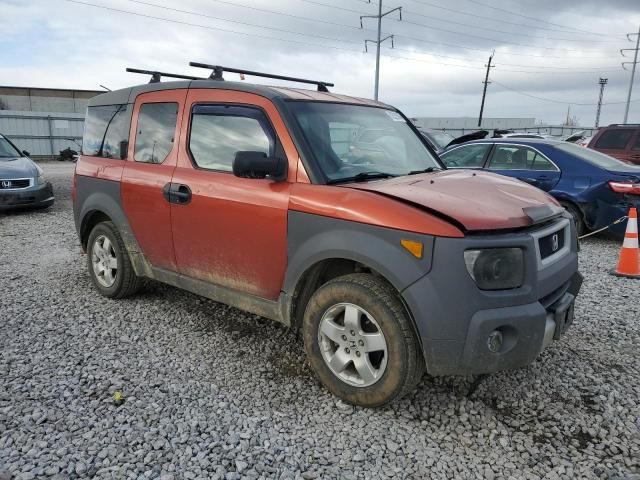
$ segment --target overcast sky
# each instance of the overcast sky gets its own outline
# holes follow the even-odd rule
[[[114,90],[147,80],[124,71],[126,66],[206,76],[206,72],[188,67],[190,60],[335,82],[333,91],[365,97],[373,97],[375,57],[375,45],[369,44],[365,54],[363,41],[376,38],[376,19],[363,19],[364,29],[360,29],[360,15],[377,14],[377,4],[360,0],[80,0],[0,0],[2,27],[0,35],[0,85],[95,89],[101,84]],[[410,116],[478,116],[486,59],[495,48],[495,67],[491,70],[485,117],[534,117],[541,122],[559,124],[566,118],[567,101],[583,126],[593,126],[600,76],[608,78],[604,102],[620,102],[603,106],[601,124],[622,122],[630,73],[622,69],[619,49],[635,47],[624,34],[637,31],[640,21],[640,0],[384,0],[384,11],[402,5],[402,22],[394,12],[383,21],[383,35],[394,34],[394,50],[388,40],[382,46],[380,99],[397,106]],[[636,83],[629,121],[640,122],[640,81]]]

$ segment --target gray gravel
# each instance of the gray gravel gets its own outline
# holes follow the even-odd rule
[[[73,226],[69,195],[72,165],[52,163],[43,165],[56,190],[57,204],[50,210],[0,216],[0,478],[137,478],[180,479],[297,478],[570,479],[579,478],[640,479],[640,282],[617,278],[606,274],[616,261],[619,243],[599,237],[583,243],[580,266],[587,279],[577,305],[577,321],[565,338],[553,345],[530,368],[492,375],[468,398],[469,379],[425,377],[415,393],[385,409],[367,410],[343,405],[319,386],[306,365],[300,341],[290,332],[265,320],[166,286],[153,283],[134,299],[111,301],[99,296],[91,286]],[[125,402],[114,405],[113,393],[121,391]]]

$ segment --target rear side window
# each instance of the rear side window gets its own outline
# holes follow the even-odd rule
[[[138,116],[134,155],[135,161],[149,163],[162,163],[173,148],[176,127],[178,108],[178,103],[150,103],[141,105]]]
[[[206,169],[232,172],[233,159],[238,151],[258,151],[270,156],[274,156],[275,135],[264,113],[259,109],[241,106],[199,105],[194,108],[192,114],[189,147],[193,160],[198,167]]]
[[[617,150],[625,149],[635,130],[631,129],[612,129],[604,132],[597,141],[595,148],[606,149],[619,149]]]
[[[448,168],[479,168],[483,167],[486,154],[491,147],[491,144],[472,144],[460,147],[459,147],[441,154],[441,159]]]
[[[121,157],[120,150],[121,143],[128,140],[131,117],[131,110],[129,105],[123,104],[120,105],[96,106],[87,108],[87,115],[85,120],[82,151],[83,155],[110,158],[117,158],[122,159],[126,158],[126,153]]]

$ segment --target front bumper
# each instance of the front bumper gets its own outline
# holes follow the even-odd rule
[[[462,239],[437,238],[434,246],[432,271],[402,292],[403,297],[413,316],[422,344],[427,370],[434,375],[466,375],[486,373],[526,366],[534,360],[544,348],[564,333],[573,320],[573,303],[581,287],[582,277],[578,271],[577,256],[577,242],[574,225],[571,221],[565,252],[549,260],[541,260],[536,243],[536,231],[499,235],[468,236]],[[507,247],[522,247],[525,252],[525,283],[517,289],[498,291],[483,291],[478,289],[466,270],[463,258],[464,250],[471,248]],[[496,331],[500,332],[503,342],[497,351],[489,349],[489,336]]]
[[[13,209],[29,207],[46,207],[54,204],[54,198],[52,186],[48,181],[44,184],[22,189],[4,190],[0,190],[0,211],[12,210]]]

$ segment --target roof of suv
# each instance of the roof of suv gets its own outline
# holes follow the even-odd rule
[[[373,100],[307,89],[263,85],[249,83],[204,79],[206,80],[192,80],[151,83],[130,87],[101,94],[90,99],[88,105],[93,106],[133,103],[139,94],[154,91],[178,89],[218,89],[233,90],[257,94],[272,100],[278,98],[282,99],[332,102],[391,108],[389,105]]]

